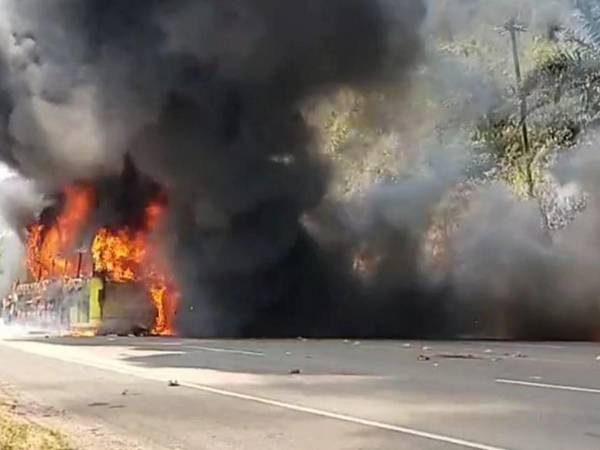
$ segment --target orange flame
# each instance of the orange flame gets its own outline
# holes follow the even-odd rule
[[[137,281],[139,274],[138,269],[144,261],[146,252],[145,240],[142,233],[137,233],[133,234],[127,229],[121,229],[114,232],[104,228],[96,233],[92,246],[92,255],[96,271],[104,274],[112,281],[121,283],[131,281]]]
[[[129,229],[110,230],[106,228],[101,229],[96,235],[92,247],[92,254],[96,270],[103,273],[108,280],[115,282],[123,282],[134,281],[143,283],[157,311],[153,333],[163,335],[173,334],[174,330],[173,317],[179,294],[173,286],[172,277],[160,265],[157,249],[148,241],[148,233],[155,230],[160,222],[165,208],[158,203],[152,203],[146,209],[146,225],[144,231],[133,231]]]
[[[174,315],[179,296],[172,276],[163,266],[156,247],[149,238],[150,234],[158,228],[166,208],[158,201],[147,205],[144,230],[135,231],[128,228],[116,229],[102,228],[96,232],[91,248],[91,255],[94,271],[103,274],[107,280],[118,283],[139,282],[146,288],[149,297],[156,309],[156,315],[153,333],[163,335],[174,334]],[[53,225],[49,226],[40,223],[30,226],[27,247],[27,264],[30,271],[37,281],[61,276],[74,277],[85,273],[90,275],[91,268],[83,262],[81,254],[71,257],[64,255],[71,255],[89,217],[95,200],[94,190],[90,186],[77,185],[69,187],[65,190],[65,200],[62,212]]]
[[[58,276],[76,276],[79,264],[78,258],[66,256],[73,254],[73,248],[83,229],[91,211],[95,197],[93,189],[84,185],[74,185],[65,189],[65,196],[63,209],[55,224],[50,227],[40,223],[33,225],[29,228],[29,236],[27,248],[27,264],[32,274],[37,281]]]

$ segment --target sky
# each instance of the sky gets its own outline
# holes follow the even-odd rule
[[[0,181],[2,181],[14,174],[14,170],[13,172],[9,167],[4,164],[0,162]],[[1,185],[0,188],[1,190]]]

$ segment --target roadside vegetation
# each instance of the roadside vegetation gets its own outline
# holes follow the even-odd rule
[[[471,8],[472,16],[455,18],[456,2],[440,2],[438,16],[432,20],[423,64],[410,82],[412,87],[407,99],[404,80],[397,80],[375,92],[358,92],[342,90],[315,109],[310,118],[320,131],[322,151],[332,163],[334,177],[330,193],[331,197],[357,199],[377,185],[394,183],[420,171],[424,160],[437,150],[448,152],[451,147],[460,147],[462,156],[466,158],[467,182],[459,184],[435,211],[434,224],[443,222],[454,231],[460,227],[461,213],[468,204],[469,195],[477,186],[493,184],[505,185],[518,199],[538,201],[543,225],[550,234],[568,225],[576,214],[585,208],[586,196],[584,192],[558,205],[553,170],[557,163],[586,143],[584,139],[593,135],[600,123],[600,3],[595,0],[580,0],[573,16],[559,25],[550,20],[538,24],[531,19],[532,1],[514,7],[514,15],[490,14],[487,1],[458,0],[465,11]]]
[[[0,450],[74,450],[65,437],[58,432],[44,427],[28,421],[24,418],[15,414],[10,406],[2,406],[0,409]]]

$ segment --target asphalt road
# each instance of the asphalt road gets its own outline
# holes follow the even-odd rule
[[[484,450],[517,449],[600,449],[600,345],[569,343],[435,342],[278,340],[197,340],[158,338],[28,338],[0,340],[0,379],[41,404],[56,408],[70,417],[136,440],[140,449],[349,449],[479,449]],[[179,386],[169,386],[169,380],[176,380]]]

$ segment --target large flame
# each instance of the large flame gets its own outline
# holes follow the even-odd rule
[[[157,311],[153,333],[164,335],[172,334],[174,330],[173,317],[176,304],[179,295],[170,276],[162,265],[156,246],[152,244],[149,238],[150,234],[159,224],[165,208],[157,202],[150,204],[146,209],[146,218],[144,230],[136,231],[127,228],[115,230],[104,228],[96,233],[92,246],[92,253],[95,270],[104,274],[107,279],[114,282],[125,282],[134,281],[143,283]]]
[[[83,252],[74,248],[81,236],[95,202],[94,190],[90,186],[76,185],[65,189],[65,198],[61,213],[51,225],[37,223],[29,227],[27,250],[27,263],[32,276],[38,281],[60,277],[71,277],[88,276],[94,273],[102,274],[106,280],[117,283],[138,282],[146,288],[149,298],[155,306],[156,314],[153,333],[167,335],[174,333],[174,314],[179,295],[174,283],[172,275],[166,270],[157,248],[150,237],[159,225],[164,215],[165,207],[160,201],[150,203],[146,208],[145,223],[138,231],[126,227],[118,229],[102,228],[96,232],[91,247],[91,262],[83,257]]]
[[[78,272],[85,270],[84,263],[80,255],[76,255],[73,248],[81,234],[91,211],[95,197],[93,188],[83,185],[74,185],[65,189],[64,196],[64,203],[61,214],[51,226],[40,223],[35,224],[30,227],[27,249],[27,261],[29,270],[38,281],[61,276],[68,276],[72,277],[79,276]]]

